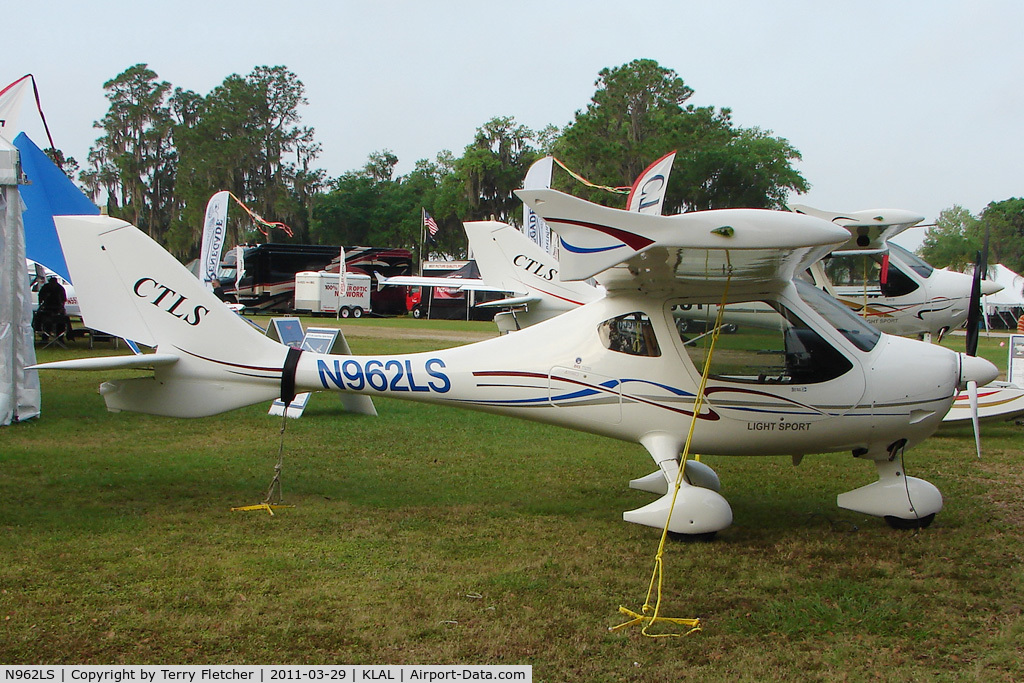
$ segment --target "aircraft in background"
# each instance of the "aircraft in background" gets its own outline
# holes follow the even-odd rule
[[[916,255],[888,240],[924,218],[905,211],[887,209],[840,213],[823,212],[803,205],[792,205],[791,210],[828,220],[849,229],[850,240],[807,271],[809,280],[843,303],[874,326],[889,333],[941,340],[948,331],[965,325],[977,327],[981,320],[968,323],[974,294],[971,288],[978,287],[980,296],[995,294],[1003,288],[1000,284],[977,275],[985,266],[976,263],[974,275],[934,268]],[[944,420],[945,424],[973,421],[977,438],[977,420],[1004,421],[1024,414],[1024,389],[1006,382],[994,381],[986,386],[959,391]]]
[[[377,277],[378,285],[393,285],[448,288],[469,291],[499,292],[508,295],[499,299],[478,304],[476,308],[508,308],[495,315],[494,321],[502,333],[518,330],[551,318],[603,296],[603,290],[589,282],[562,282],[558,276],[559,263],[553,255],[545,251],[514,227],[494,221],[464,223],[470,247],[480,273],[480,278],[425,277],[411,276]]]
[[[950,330],[963,326],[968,316],[973,279],[970,275],[934,268],[915,254],[887,240],[925,219],[921,216],[902,210],[886,209],[839,213],[821,211],[802,205],[790,205],[791,210],[832,222],[849,230],[850,239],[807,271],[812,282],[839,300],[871,324],[888,333],[909,336],[935,335],[940,340]],[[1003,288],[994,282],[982,279],[982,295],[993,294]]]
[[[926,526],[942,508],[942,496],[934,485],[903,472],[903,452],[935,432],[959,385],[991,381],[998,372],[988,361],[924,342],[882,334],[797,275],[849,237],[847,229],[815,217],[789,212],[741,209],[658,216],[601,207],[550,189],[517,193],[560,235],[562,282],[596,278],[607,294],[517,333],[449,349],[405,355],[345,356],[291,350],[259,334],[225,308],[178,262],[135,227],[111,217],[64,217],[56,219],[87,325],[156,347],[151,355],[63,361],[41,365],[40,369],[152,368],[152,376],[106,382],[99,389],[110,410],[197,418],[280,397],[287,403],[301,391],[340,391],[435,403],[549,423],[644,445],[658,469],[630,485],[659,494],[654,502],[622,515],[625,520],[684,534],[710,534],[730,526],[733,514],[710,467],[681,455],[791,455],[796,464],[807,454],[842,451],[875,464],[878,481],[836,497],[841,507],[884,518],[895,527]],[[773,319],[771,325],[741,327],[731,335],[702,334],[700,342],[678,331],[675,311],[686,306],[724,303]],[[565,454],[585,470],[585,454]]]

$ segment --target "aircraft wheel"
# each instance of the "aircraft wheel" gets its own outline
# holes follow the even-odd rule
[[[349,318],[351,314],[350,308],[346,307],[342,307],[339,312],[339,316],[342,318]]]
[[[914,529],[920,529],[927,528],[933,521],[935,517],[935,512],[920,518],[908,519],[892,516],[884,516],[886,522],[891,528],[903,530]]]
[[[354,307],[352,310],[352,317],[355,318],[361,318],[363,313],[363,310],[359,307]]]

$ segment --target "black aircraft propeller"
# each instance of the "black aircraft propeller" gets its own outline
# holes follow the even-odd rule
[[[981,302],[981,282],[987,270],[987,263],[989,243],[988,235],[986,233],[983,250],[977,252],[973,277],[966,328],[966,356],[976,356],[978,345],[983,312]],[[981,458],[980,429],[978,411],[978,387],[976,381],[971,380],[966,383],[971,410],[971,417],[975,440],[977,457]]]

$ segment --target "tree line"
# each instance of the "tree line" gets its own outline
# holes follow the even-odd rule
[[[1024,198],[1011,198],[1004,200],[991,202],[977,217],[961,206],[955,206],[941,212],[935,226],[930,229],[919,251],[922,257],[934,266],[963,271],[970,270],[980,253],[987,249],[987,261],[989,265],[1000,263],[1017,273],[1024,273]]]
[[[396,175],[399,159],[387,148],[370,154],[365,165],[332,178],[315,164],[322,149],[312,128],[302,125],[299,108],[307,103],[303,82],[284,66],[260,66],[244,77],[233,73],[206,95],[170,85],[145,64],[133,65],[103,85],[110,108],[95,125],[101,132],[82,167],[56,150],[48,152],[111,215],[130,221],[181,258],[195,257],[199,249],[206,201],[217,191],[228,190],[264,218],[291,226],[296,242],[417,248],[421,229],[421,207],[431,214],[441,228],[431,250],[451,256],[464,256],[466,244],[460,221],[494,218],[517,225],[522,207],[513,194],[536,159],[551,153],[596,185],[627,186],[647,165],[670,150],[679,152],[666,197],[666,211],[737,207],[781,208],[790,192],[804,192],[810,186],[793,165],[801,156],[786,140],[761,129],[736,127],[727,108],[696,107],[688,102],[693,92],[676,73],[652,60],[640,59],[598,73],[594,97],[563,129],[551,124],[536,132],[516,122],[513,116],[496,117],[482,124],[458,157],[448,149],[416,162],[411,173]],[[623,206],[623,197],[577,184],[568,173],[558,172],[553,185],[608,205]],[[261,240],[248,217],[229,211],[228,244]]]
[[[217,191],[228,190],[265,218],[290,225],[301,243],[418,247],[422,209],[429,211],[440,227],[432,252],[463,257],[466,243],[460,222],[492,218],[516,224],[521,220],[521,206],[514,194],[534,161],[549,153],[596,186],[627,186],[654,160],[675,149],[677,156],[666,195],[665,213],[718,208],[783,208],[790,194],[806,192],[810,184],[793,166],[802,156],[787,140],[762,129],[737,127],[728,108],[698,107],[690,102],[694,92],[675,71],[646,58],[599,71],[591,100],[562,128],[551,124],[535,132],[508,115],[483,122],[459,156],[443,149],[432,159],[417,160],[411,173],[396,175],[399,159],[388,149],[371,152],[364,166],[332,177],[315,165],[321,150],[312,128],[302,125],[299,108],[307,103],[303,82],[284,66],[260,66],[244,77],[233,73],[205,96],[162,81],[146,64],[136,64],[102,85],[111,106],[96,126],[101,132],[77,178],[95,201],[105,201],[108,214],[131,221],[182,259],[198,254],[206,201]],[[944,212],[924,247],[924,256],[940,266],[970,263],[985,231],[991,236],[992,260],[1023,270],[1024,199],[993,203],[976,219],[957,206]],[[556,170],[553,186],[610,206],[624,206],[624,197],[578,183],[567,173]],[[234,211],[227,243],[261,240],[246,216]],[[78,164],[55,154],[69,172]]]
[[[298,107],[306,102],[302,82],[284,67],[256,67],[248,76],[231,75],[205,97],[162,81],[146,64],[134,65],[103,85],[110,106],[105,116],[93,124],[103,132],[88,153],[86,165],[78,174],[79,181],[94,201],[104,200],[108,214],[131,222],[179,256],[194,256],[199,248],[206,202],[218,190],[228,190],[260,214],[296,227],[301,239],[308,239],[308,217],[324,179],[324,171],[312,167],[320,150],[311,128],[300,126]],[[229,227],[229,240],[238,243],[250,238],[244,220],[234,219]],[[77,166],[73,159],[64,161],[67,165]]]

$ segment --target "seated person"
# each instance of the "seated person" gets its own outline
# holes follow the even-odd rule
[[[66,312],[65,306],[67,299],[66,292],[56,277],[50,276],[46,283],[41,287],[38,293],[39,304],[38,309],[33,318],[33,329],[41,333],[45,340],[51,333],[59,338],[62,334],[70,337],[72,329],[70,318]]]

